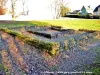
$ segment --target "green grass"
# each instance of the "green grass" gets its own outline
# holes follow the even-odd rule
[[[38,25],[36,26],[40,25],[41,26],[50,25],[44,22],[36,21],[0,21],[0,28],[11,28],[15,27],[28,26],[33,26]]]
[[[94,19],[96,20],[90,19],[71,19],[63,20],[65,19],[61,20],[48,20],[34,21],[16,21],[6,22],[6,20],[3,24],[0,20],[0,28],[4,27],[8,28],[11,27],[9,28],[13,27],[26,26],[33,26],[34,25],[43,26],[47,25],[45,26],[50,25],[61,26],[65,28],[78,30],[79,29],[95,30],[100,30],[100,20]]]
[[[95,30],[100,30],[100,20],[86,19],[70,19],[66,20],[45,20],[40,22],[44,22],[54,25],[61,26],[65,28],[78,30],[79,29]]]

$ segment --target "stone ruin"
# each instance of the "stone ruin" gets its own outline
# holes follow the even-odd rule
[[[63,36],[70,35],[75,33],[75,30],[71,29],[64,29],[60,26],[53,26],[49,27],[45,28],[47,29],[40,30],[42,29],[38,30],[32,29],[28,30],[28,32],[34,33],[34,34],[45,37],[51,39],[55,39],[61,36]]]

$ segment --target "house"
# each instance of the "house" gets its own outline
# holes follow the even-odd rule
[[[84,5],[81,9],[80,14],[81,16],[88,15],[92,16],[93,14],[93,10],[89,5],[86,9]]]
[[[75,10],[72,12],[67,12],[66,15],[79,15],[77,14],[81,11],[79,10]]]
[[[86,8],[85,7],[84,5],[81,9],[80,14],[81,15],[86,15],[88,13]]]
[[[79,10],[74,10],[73,13],[75,14],[77,14],[81,11]]]
[[[94,10],[93,12],[95,16],[100,16],[100,5],[98,5]]]
[[[81,6],[83,7],[79,10],[75,10],[72,12],[67,12],[66,15],[70,15],[76,17],[74,16],[87,17],[93,18],[93,10],[90,5],[86,8],[85,6]],[[99,9],[99,11],[100,11],[100,10]]]
[[[80,14],[82,16],[89,14],[92,15],[93,14],[93,10],[90,9],[92,8],[88,8],[88,9],[84,7],[86,6],[84,6],[80,9],[82,10],[75,10],[72,12],[68,12],[67,15],[79,15]]]

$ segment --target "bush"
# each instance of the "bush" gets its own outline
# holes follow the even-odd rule
[[[6,9],[5,9],[1,7],[0,8],[0,15],[4,15],[6,13]]]
[[[93,74],[98,75],[100,75],[100,68],[94,68],[93,70]]]

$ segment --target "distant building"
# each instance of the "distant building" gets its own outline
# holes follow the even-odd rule
[[[95,16],[100,16],[100,5],[98,5],[94,10],[93,12]]]
[[[72,12],[67,12],[66,15],[78,15],[79,12],[80,14],[80,10],[75,10]]]
[[[90,8],[87,9],[87,7],[86,9],[84,5],[81,9],[82,10],[75,10],[72,12],[68,12],[67,15],[72,15],[70,14],[75,15],[81,14],[79,15],[83,16],[88,14],[92,15],[93,14],[93,10]]]
[[[80,15],[81,14],[82,15],[86,15],[88,13],[84,5],[81,9]]]
[[[73,13],[75,14],[77,14],[81,11],[79,10],[74,10]]]
[[[93,14],[93,10],[89,5],[88,8],[84,8],[86,7],[84,5],[81,9],[79,14],[82,15],[88,15],[92,16]]]

